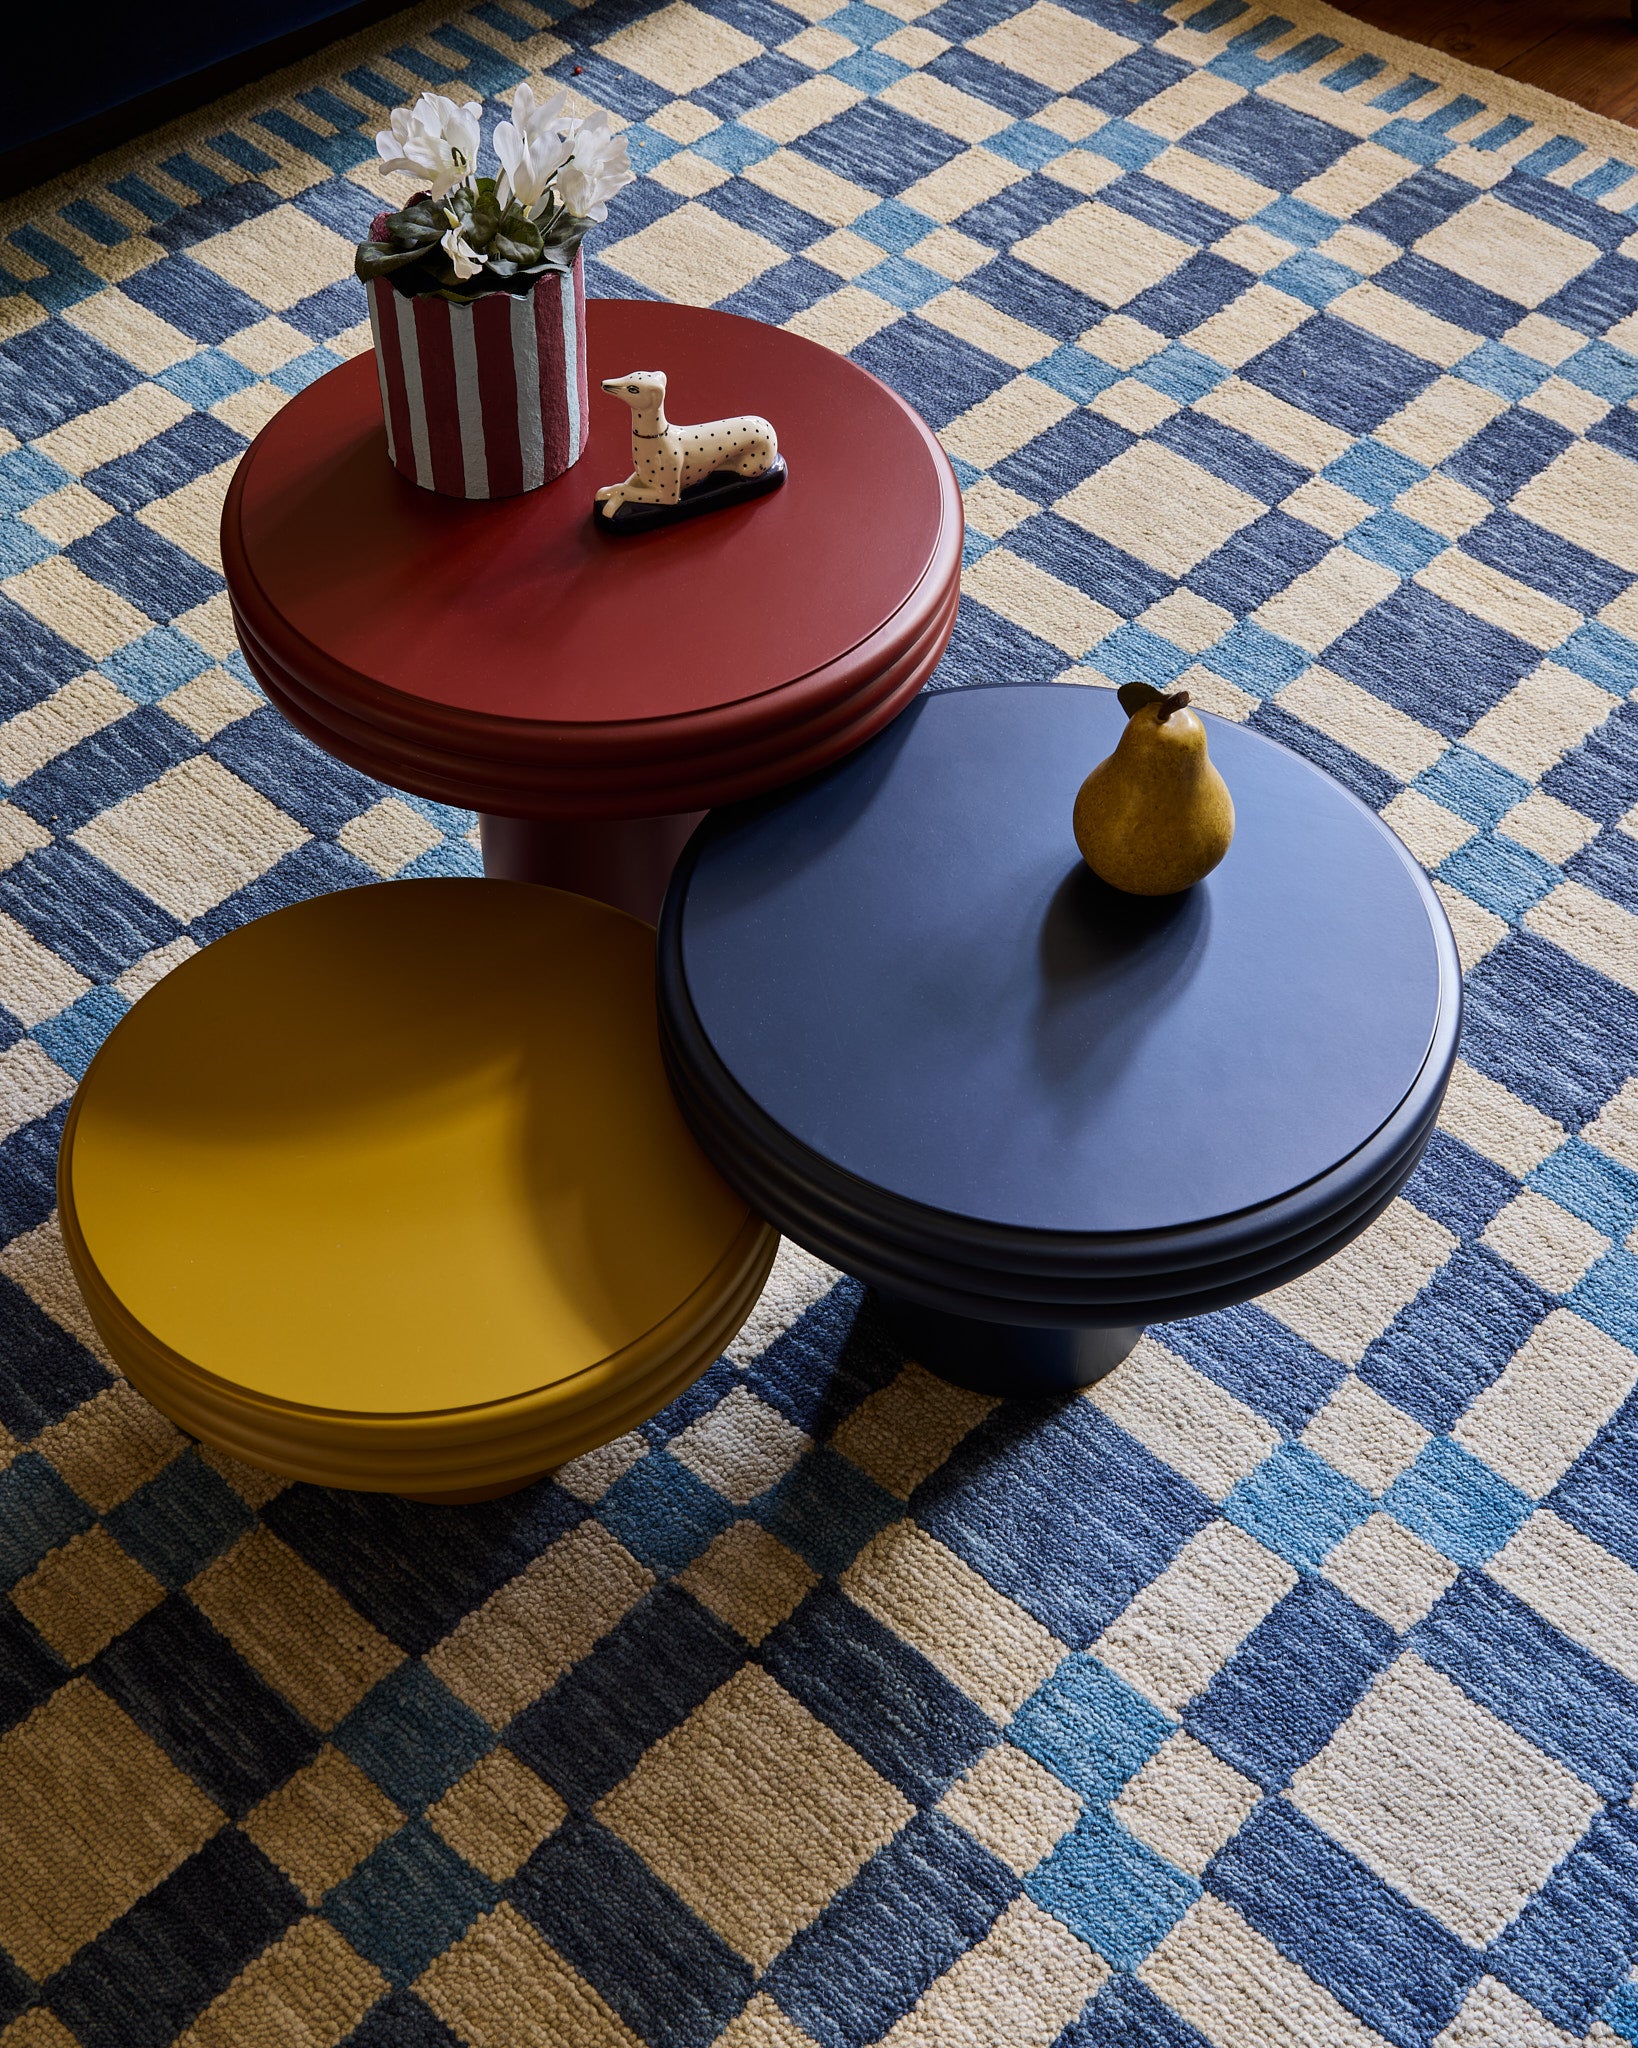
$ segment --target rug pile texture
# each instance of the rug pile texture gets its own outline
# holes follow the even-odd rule
[[[9,211],[0,247],[0,1968],[4,2048],[1053,2048],[1551,2048],[1638,2031],[1638,414],[1638,137],[1315,10],[1129,0],[600,0],[582,11],[490,0],[466,13],[423,9]],[[859,1288],[792,1249],[733,1352],[655,1423],[512,1500],[454,1511],[282,1484],[187,1443],[111,1371],[69,1280],[53,1215],[52,1165],[67,1098],[107,1029],[166,970],[222,932],[299,896],[394,876],[477,872],[470,817],[380,787],[317,754],[261,700],[236,650],[214,550],[221,493],[246,442],[293,392],[369,342],[350,246],[389,197],[372,142],[387,110],[429,84],[488,109],[542,71],[627,124],[640,176],[594,241],[591,290],[722,305],[845,350],[927,414],[960,470],[969,520],[964,609],[938,683],[1173,681],[1321,764],[1380,811],[1437,879],[1468,970],[1466,1036],[1442,1129],[1402,1200],[1343,1257],[1257,1305],[1160,1329],[1089,1398],[1027,1409],[954,1392],[893,1352]]]

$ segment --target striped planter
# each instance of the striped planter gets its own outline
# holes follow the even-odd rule
[[[405,297],[384,277],[367,286],[389,455],[402,474],[422,488],[465,498],[502,498],[538,488],[563,473],[580,457],[586,441],[588,397],[583,269],[578,254],[571,273],[546,275],[525,295],[496,292],[462,305],[434,296]]]

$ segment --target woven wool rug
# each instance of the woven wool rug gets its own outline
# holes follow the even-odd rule
[[[9,2048],[812,2048],[1114,2048],[1543,2048],[1638,2035],[1638,1086],[1638,136],[1314,9],[1128,0],[616,0],[577,11],[494,0],[408,16],[10,210],[0,248],[0,1566],[0,2040]],[[1380,810],[1437,878],[1468,968],[1468,1027],[1443,1129],[1401,1201],[1339,1260],[1255,1306],[1161,1329],[1088,1399],[1006,1408],[951,1390],[894,1354],[858,1288],[793,1250],[731,1355],[653,1425],[518,1497],[461,1511],[283,1485],[185,1442],[109,1369],[67,1275],[51,1205],[62,1107],[104,1032],[168,968],[223,931],[298,896],[390,876],[476,872],[469,817],[378,787],[312,751],[259,697],[236,651],[214,552],[220,496],[246,439],[301,386],[368,342],[349,246],[388,195],[370,141],[386,110],[429,81],[490,105],[542,70],[628,123],[641,176],[596,242],[592,289],[725,305],[844,349],[922,408],[960,468],[969,520],[965,607],[940,680],[1173,681],[1314,759]]]

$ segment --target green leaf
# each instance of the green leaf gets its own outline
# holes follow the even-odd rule
[[[559,215],[543,236],[545,256],[553,269],[566,270],[571,267],[582,240],[591,223],[575,216],[564,213]]]
[[[513,270],[540,264],[544,253],[542,239],[538,229],[524,217],[509,213],[489,243],[490,261],[508,263]]]
[[[441,251],[434,250],[430,255],[424,254],[393,275],[392,283],[401,295],[412,298],[434,292],[441,282],[440,271],[448,271]]]
[[[474,247],[486,248],[492,241],[502,224],[502,213],[491,192],[488,196],[480,194],[471,205],[466,223],[466,240]]]
[[[390,218],[387,224],[389,232],[397,243],[408,246],[423,246],[438,241],[446,230],[447,224],[442,207],[429,200],[425,200],[406,207]]]
[[[384,242],[366,241],[356,246],[355,273],[363,280],[397,271],[415,261],[439,242],[447,226],[442,210],[428,200],[412,203],[386,219],[384,226],[388,239]]]
[[[515,199],[504,211],[499,232],[535,248],[541,247],[544,239],[541,227]]]
[[[355,256],[355,274],[364,282],[405,268],[421,260],[423,252],[420,248],[397,249],[388,244],[365,242],[358,245]]]

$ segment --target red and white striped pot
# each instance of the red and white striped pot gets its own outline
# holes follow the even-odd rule
[[[525,295],[496,291],[463,305],[434,296],[402,296],[388,277],[370,281],[367,290],[390,458],[404,475],[422,488],[465,498],[502,498],[538,488],[566,471],[581,456],[589,430],[583,266],[577,254],[571,274],[548,273]]]

